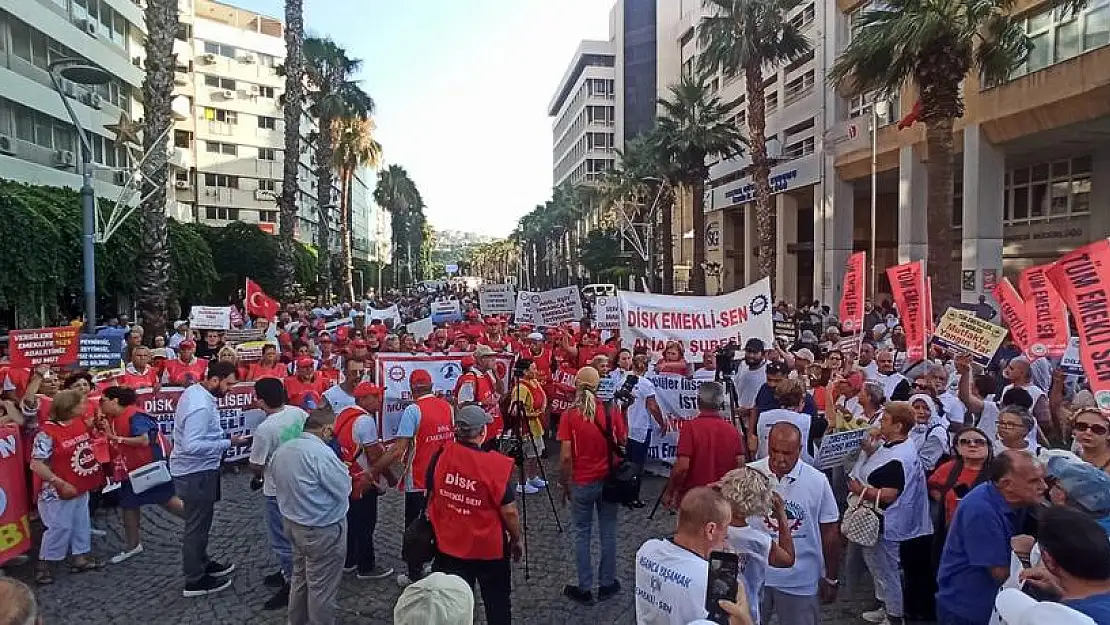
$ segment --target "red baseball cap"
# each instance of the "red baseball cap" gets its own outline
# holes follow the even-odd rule
[[[415,369],[410,374],[409,381],[410,385],[428,385],[432,384],[432,379],[430,374],[425,369]]]
[[[315,363],[313,359],[309,357],[300,357],[295,362],[297,368],[308,367],[313,367]]]
[[[363,339],[356,339],[351,342],[351,346],[355,348],[360,348],[360,347],[364,348],[368,347],[367,341]]]
[[[196,345],[195,341],[191,340],[183,340],[179,345],[179,349],[195,349]]]
[[[461,362],[461,366],[464,368],[472,368],[475,364],[475,358],[469,354],[462,357]]]
[[[382,397],[384,394],[384,388],[370,382],[360,382],[353,391],[353,395],[355,399],[361,399],[370,396]]]

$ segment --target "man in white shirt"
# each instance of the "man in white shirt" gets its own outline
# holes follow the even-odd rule
[[[731,519],[731,507],[720,493],[710,487],[697,487],[687,492],[681,502],[675,535],[670,539],[652,539],[645,542],[637,552],[635,560],[635,599],[636,621],[637,625],[685,625],[708,616],[705,606],[708,571],[708,556],[712,551],[721,549],[725,544]]]
[[[1026,356],[1019,356],[1012,359],[1004,370],[1002,375],[1010,382],[997,394],[1000,399],[1010,388],[1020,388],[1029,393],[1033,401],[1033,407],[1031,411],[1037,422],[1039,428],[1045,431],[1045,435],[1050,438],[1054,435],[1055,427],[1052,418],[1048,395],[1046,391],[1035,384],[1032,378],[1032,365]]]
[[[778,478],[776,490],[784,501],[795,550],[795,563],[793,567],[781,569],[768,568],[760,612],[763,621],[768,623],[773,613],[778,613],[780,623],[795,625],[817,625],[820,621],[820,600],[830,601],[835,599],[838,584],[837,575],[840,559],[839,511],[830,484],[823,473],[800,460],[803,441],[801,431],[788,421],[773,425],[768,438],[769,457],[748,465]],[[778,532],[782,530],[772,518],[749,518],[749,524],[777,538]]]
[[[733,379],[739,408],[739,414],[744,420],[749,433],[755,433],[757,412],[755,408],[757,395],[760,389],[767,381],[766,372],[766,361],[764,357],[765,346],[761,339],[751,338],[745,344],[743,361],[738,367]]]
[[[859,350],[859,369],[864,372],[866,380],[875,380],[878,373],[878,365],[875,359],[876,350],[873,342],[869,340],[865,340],[861,342]]]
[[[255,477],[251,484],[253,490],[261,478],[261,489],[266,501],[266,520],[272,549],[279,562],[280,570],[265,577],[264,582],[267,586],[280,588],[276,594],[264,604],[264,609],[273,610],[284,608],[288,603],[292,573],[292,548],[282,526],[282,518],[277,504],[275,487],[270,475],[273,455],[282,444],[300,436],[308,413],[298,407],[286,405],[286,394],[282,381],[275,378],[264,378],[255,382],[256,406],[266,413],[266,418],[254,429],[249,463]]]
[[[885,399],[892,401],[907,401],[912,394],[911,384],[909,380],[895,369],[895,356],[893,350],[886,349],[879,351],[876,356],[877,374],[871,379],[882,385]]]
[[[355,388],[364,378],[366,364],[364,360],[353,357],[349,357],[344,360],[343,365],[344,376],[343,381],[328,388],[323,394],[323,398],[328,401],[334,411],[337,415],[345,409],[355,405],[356,400],[353,394]]]

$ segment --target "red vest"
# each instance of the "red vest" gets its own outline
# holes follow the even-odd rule
[[[313,378],[309,382],[305,382],[295,375],[285,377],[284,384],[288,398],[288,404],[304,408],[303,404],[307,396],[311,393],[315,395],[315,400],[318,406],[322,399],[322,393],[331,386],[331,381],[322,376],[314,374]]]
[[[456,442],[449,442],[443,448],[434,473],[434,492],[429,494],[429,518],[433,526],[439,551],[452,557],[471,560],[496,560],[504,557],[504,528],[500,513],[501,505],[513,467],[513,459],[500,454],[479,451]]]
[[[266,378],[272,378],[280,380],[284,380],[287,374],[287,368],[280,361],[273,364],[274,365],[267,366],[259,362],[251,364],[248,371],[248,376],[251,381],[255,381]]]
[[[129,368],[124,373],[119,379],[119,384],[133,389],[144,388],[153,388],[158,380],[158,374],[156,369],[152,366],[148,366],[144,373],[132,373],[133,369]]]
[[[340,448],[340,458],[347,467],[352,480],[352,486],[351,499],[357,500],[361,498],[365,489],[358,487],[359,480],[366,471],[358,461],[361,445],[355,442],[353,435],[353,428],[358,419],[364,415],[374,417],[357,405],[344,408],[335,419],[335,436]]]
[[[56,476],[74,486],[78,495],[100,488],[103,483],[103,476],[100,465],[95,456],[92,441],[88,427],[83,419],[77,418],[64,424],[52,420],[41,423],[41,431],[52,439],[53,449],[49,463],[52,471]],[[39,480],[37,489],[42,487]]]
[[[140,447],[125,444],[117,445],[117,450],[129,472],[153,462],[153,449],[148,445]],[[113,425],[116,435],[123,437],[132,437],[131,423],[133,416],[139,412],[138,406],[129,406],[112,420]]]
[[[208,361],[194,357],[193,361],[187,364],[183,362],[179,358],[167,361],[165,367],[167,374],[169,385],[174,386],[182,386],[203,381],[207,372]]]
[[[434,454],[453,438],[453,413],[451,405],[444,400],[433,395],[427,395],[415,400],[420,413],[420,419],[412,443],[414,450],[410,469],[414,488],[423,491],[426,487],[426,476],[430,461]]]

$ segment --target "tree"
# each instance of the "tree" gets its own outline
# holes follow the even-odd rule
[[[758,247],[757,265],[760,277],[769,277],[774,289],[776,262],[775,212],[771,203],[770,170],[773,163],[767,154],[766,139],[766,113],[763,76],[765,69],[793,61],[812,51],[810,43],[797,27],[787,20],[787,13],[801,4],[801,0],[703,0],[704,6],[712,12],[702,19],[699,28],[699,41],[705,51],[698,60],[701,70],[714,72],[719,68],[727,79],[742,75],[745,79],[751,162],[750,170],[755,190],[754,201]],[[695,225],[695,258],[699,244],[704,247],[704,237]],[[700,278],[704,289],[704,273]]]
[[[330,240],[331,216],[333,205],[333,180],[334,176],[336,127],[337,120],[348,118],[366,120],[374,110],[374,102],[351,77],[361,68],[362,61],[350,57],[344,49],[328,38],[309,37],[304,40],[305,75],[308,88],[309,111],[318,121],[319,130],[315,135],[315,163],[317,179],[317,206],[318,218],[316,242],[319,256],[318,297],[322,303],[329,303],[332,295],[331,248]]]
[[[298,219],[298,178],[301,147],[300,124],[303,106],[304,50],[303,0],[285,0],[285,26],[284,33],[286,56],[282,68],[285,78],[285,89],[282,99],[284,123],[284,153],[282,190],[278,203],[280,211],[279,222],[279,235],[280,251],[278,262],[282,298],[290,302],[295,296],[296,254],[295,235]]]
[[[593,280],[599,282],[611,282],[616,283],[633,273],[631,258],[628,254],[621,253],[620,234],[615,229],[597,229],[589,232],[581,246],[581,261],[583,265],[590,273]]]
[[[335,167],[339,171],[341,190],[341,214],[339,234],[342,248],[341,291],[343,297],[352,302],[355,301],[352,276],[353,262],[353,206],[352,188],[356,171],[362,167],[380,167],[382,156],[382,147],[373,137],[375,125],[372,119],[361,119],[356,116],[342,118],[335,123]]]
[[[985,85],[1005,81],[1024,61],[1032,47],[1020,17],[1015,16],[1015,0],[984,0],[980,2],[929,2],[925,0],[887,0],[877,8],[864,12],[852,40],[834,66],[829,76],[856,93],[874,91],[877,98],[895,95],[907,81],[912,81],[918,93],[919,118],[926,126],[927,215],[928,267],[936,300],[943,302],[958,294],[957,272],[959,264],[953,257],[958,244],[951,227],[954,166],[954,120],[964,115],[961,83],[972,69],[981,75]],[[1077,10],[1085,4],[1081,0],[1068,3],[1067,10]]]
[[[729,111],[719,98],[712,94],[703,80],[685,76],[679,83],[670,87],[670,98],[658,101],[663,110],[657,122],[659,145],[675,168],[674,177],[683,189],[691,195],[694,233],[693,261],[690,276],[690,289],[696,295],[706,295],[705,266],[705,184],[709,174],[706,158],[728,159],[741,153],[745,140],[737,127],[728,120]]]
[[[410,283],[414,280],[413,265],[413,257],[420,254],[422,240],[423,216],[423,200],[416,186],[404,168],[398,165],[391,165],[379,172],[377,184],[374,193],[375,202],[391,212],[392,220],[393,258],[395,287]],[[405,271],[395,268],[403,265]]]
[[[173,45],[178,25],[178,6],[176,0],[148,0],[143,14],[147,28],[147,50],[142,91],[144,106],[143,149],[146,159],[141,186],[143,200],[139,209],[141,220],[140,252],[138,258],[138,275],[137,294],[146,336],[164,335],[167,323],[167,298],[169,294],[170,270],[169,233],[166,215],[168,176],[167,143],[165,137],[171,126],[175,57]]]

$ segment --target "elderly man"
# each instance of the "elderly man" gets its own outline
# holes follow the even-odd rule
[[[1023,533],[1030,516],[1028,509],[1042,502],[1046,488],[1043,469],[1030,454],[1020,451],[1006,451],[995,458],[990,468],[990,480],[976,487],[961,500],[947,535],[937,576],[938,590],[936,598],[939,625],[966,625],[986,623],[990,619],[995,596],[1001,585],[1010,575],[1011,538]]]
[[[744,443],[737,429],[723,415],[727,399],[723,385],[716,382],[704,382],[698,388],[698,415],[680,430],[676,461],[670,475],[663,498],[669,507],[675,508],[686,492],[693,488],[713,483],[730,470],[738,467],[745,459]]]
[[[876,350],[875,343],[870,340],[863,340],[859,347],[859,370],[863,371],[867,380],[874,380],[878,372],[878,365],[875,360]]]
[[[895,369],[895,358],[893,350],[885,349],[879,351],[875,357],[877,368],[876,374],[871,379],[882,386],[885,397],[892,401],[907,401],[912,393],[911,384],[909,380]]]
[[[1032,413],[1045,436],[1052,440],[1057,429],[1053,421],[1047,392],[1033,382],[1031,362],[1024,355],[1011,359],[1003,373],[1003,377],[1010,383],[999,392],[999,398],[1012,388],[1020,388],[1029,393],[1033,401]]]

